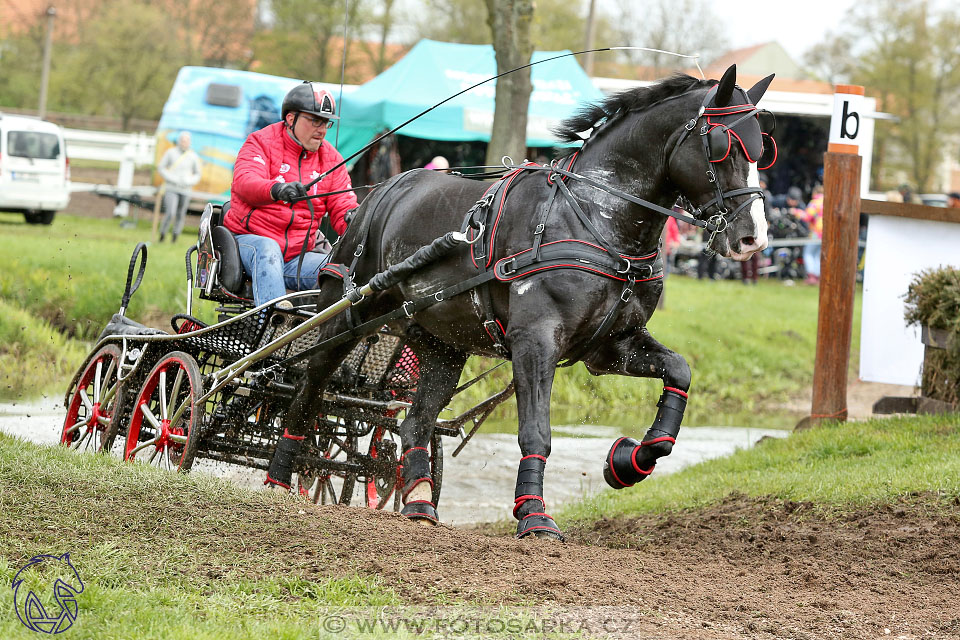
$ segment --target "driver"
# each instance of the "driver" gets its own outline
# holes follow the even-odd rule
[[[242,265],[251,278],[255,305],[260,305],[285,295],[287,290],[306,290],[316,288],[319,272],[329,259],[329,255],[313,252],[321,219],[328,214],[333,228],[341,236],[346,230],[345,212],[357,206],[357,198],[352,191],[297,202],[290,205],[290,200],[307,195],[347,190],[352,186],[346,169],[343,165],[308,190],[305,185],[341,161],[343,156],[324,137],[337,118],[334,97],[315,83],[305,82],[287,92],[282,104],[282,121],[267,126],[250,134],[238,153],[231,190],[230,206],[223,224],[236,235]],[[304,242],[306,246],[298,280],[297,275],[299,259]],[[311,214],[308,202],[313,202],[315,215]],[[283,301],[279,306],[290,308],[289,301]]]

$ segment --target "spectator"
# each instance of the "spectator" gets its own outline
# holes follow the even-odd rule
[[[907,184],[903,184],[898,187],[898,191],[902,198],[902,202],[907,203],[912,203],[916,204],[920,202],[918,200],[914,195],[911,187]]]
[[[179,133],[176,145],[165,152],[156,170],[164,181],[163,190],[163,202],[165,213],[160,226],[159,242],[163,241],[167,231],[172,226],[172,242],[176,242],[183,228],[192,188],[201,178],[201,160],[191,148],[191,136],[189,132],[184,131]]]
[[[663,259],[663,267],[664,285],[657,306],[658,310],[665,307],[666,279],[671,269],[671,262],[674,253],[681,243],[681,237],[676,218],[668,217],[662,233]],[[677,205],[674,205],[673,210],[679,213],[684,213],[683,209]]]
[[[448,169],[450,164],[444,156],[435,156],[429,163],[424,166],[425,169],[437,170]]]
[[[818,284],[820,275],[820,265],[822,230],[823,202],[823,188],[818,184],[814,189],[811,201],[807,207],[804,218],[810,229],[812,238],[816,238],[816,242],[805,245],[803,252],[804,265],[807,272],[807,277],[805,281],[808,284]]]
[[[950,208],[960,208],[960,192],[952,192],[948,194],[947,207]]]
[[[709,251],[706,245],[710,233],[704,230],[701,235],[701,239],[704,244],[704,247],[699,256],[697,267],[697,275],[698,279],[702,279],[707,278],[712,280],[716,278],[718,257],[716,253]]]

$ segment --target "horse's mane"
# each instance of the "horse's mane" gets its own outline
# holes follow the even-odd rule
[[[647,108],[665,99],[683,94],[695,88],[711,86],[717,80],[701,80],[682,73],[678,73],[651,85],[629,89],[609,96],[600,104],[591,104],[582,109],[578,113],[563,121],[551,131],[564,142],[575,142],[584,140],[580,133],[594,127],[603,119],[611,119],[616,115]]]

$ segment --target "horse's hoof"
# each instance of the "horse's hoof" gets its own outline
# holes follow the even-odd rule
[[[562,542],[565,540],[560,530],[554,521],[549,515],[541,513],[534,513],[526,516],[518,522],[516,538],[521,539],[533,535],[538,538],[543,538],[557,540]]]
[[[439,524],[439,518],[435,506],[432,502],[424,500],[410,500],[402,509],[401,514],[412,520],[429,525],[435,525]]]

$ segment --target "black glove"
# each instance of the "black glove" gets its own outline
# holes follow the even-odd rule
[[[344,220],[345,224],[349,226],[358,208],[354,208],[347,211],[344,216]]]
[[[307,195],[307,191],[303,184],[299,182],[291,182],[289,183],[277,183],[272,186],[270,192],[273,199],[277,201],[291,202],[294,199],[303,197]]]

